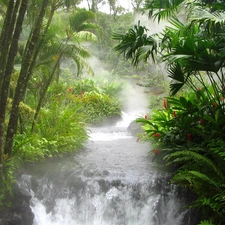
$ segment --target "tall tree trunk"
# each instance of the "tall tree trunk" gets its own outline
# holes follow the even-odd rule
[[[13,31],[15,26],[16,21],[16,17],[20,3],[21,0],[17,1],[15,5],[13,0],[10,0],[8,6],[6,15],[3,26],[0,39],[0,66],[1,64],[0,73],[0,93],[2,92],[2,84],[3,82],[6,65],[8,54],[10,48],[13,35]],[[0,99],[1,99],[1,95],[0,94]]]
[[[38,41],[39,41],[43,18],[44,18],[47,7],[49,1],[47,0],[43,0],[43,1],[40,12],[37,18],[33,29],[31,32],[31,34],[26,46],[25,51],[22,62],[20,73],[17,84],[13,101],[10,117],[7,131],[5,144],[4,153],[9,155],[9,157],[10,157],[12,153],[13,141],[14,136],[17,130],[17,125],[19,113],[19,105],[25,94],[28,82],[29,82],[35,61],[35,57],[33,56],[37,56],[36,48],[38,45]]]
[[[5,19],[8,22],[4,22],[11,28],[9,29],[5,28],[2,32],[0,40],[0,49],[2,50],[0,58],[1,63],[1,67],[2,67],[0,72],[2,77],[1,81],[0,96],[0,106],[1,104],[0,111],[0,175],[3,170],[3,159],[4,141],[5,119],[6,111],[6,107],[11,76],[14,66],[14,60],[17,53],[18,47],[19,38],[21,33],[25,14],[27,9],[28,0],[21,1],[17,0],[14,6],[10,0],[8,7],[10,8]],[[4,33],[6,31],[6,39],[10,34],[11,40],[10,38],[11,43],[5,40]],[[3,50],[5,47],[1,45],[6,45],[7,50]],[[7,18],[8,15],[11,18]],[[4,52],[7,55],[3,55]],[[13,6],[13,12],[12,9]],[[12,15],[9,14],[12,13]]]

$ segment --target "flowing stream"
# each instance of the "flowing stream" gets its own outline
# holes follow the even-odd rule
[[[29,191],[32,195],[32,209],[35,215],[34,225],[194,225],[191,215],[188,210],[184,208],[186,199],[185,195],[179,192],[176,186],[168,184],[169,174],[154,163],[148,153],[151,147],[148,143],[143,143],[137,142],[137,138],[130,135],[127,131],[128,124],[134,119],[137,114],[137,108],[135,107],[136,112],[123,113],[123,119],[115,125],[95,128],[90,128],[90,138],[86,146],[85,150],[57,159],[50,160],[32,167],[23,174],[19,179],[19,185]]]

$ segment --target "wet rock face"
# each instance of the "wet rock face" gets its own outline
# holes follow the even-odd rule
[[[32,225],[33,223],[34,215],[31,209],[30,204],[31,195],[24,190],[20,189],[18,185],[16,183],[13,188],[14,198],[12,202],[12,207],[8,209],[6,209],[0,210],[0,225]]]
[[[127,129],[127,130],[132,136],[136,137],[138,133],[143,133],[143,131],[140,125],[139,123],[138,125],[138,123],[134,121],[130,123]]]

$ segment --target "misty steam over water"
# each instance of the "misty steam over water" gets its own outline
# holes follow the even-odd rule
[[[177,187],[168,183],[169,174],[162,169],[148,157],[148,153],[151,148],[150,143],[138,143],[136,137],[131,135],[127,130],[129,123],[139,115],[143,115],[147,110],[147,102],[145,102],[144,93],[142,87],[136,87],[131,83],[130,101],[126,101],[127,104],[121,120],[112,126],[94,127],[90,128],[90,137],[85,149],[78,153],[71,154],[62,158],[48,161],[34,167],[29,168],[20,178],[20,186],[29,191],[32,195],[32,209],[35,215],[34,225],[148,225],[194,225],[188,210],[184,208],[186,196],[176,189]]]

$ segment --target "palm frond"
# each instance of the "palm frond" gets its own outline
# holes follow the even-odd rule
[[[162,19],[167,19],[177,13],[179,7],[185,0],[147,0],[145,2],[144,8],[149,11],[149,17],[153,17],[155,20],[157,17],[159,22]]]
[[[192,12],[191,19],[191,21],[200,23],[203,22],[209,22],[215,24],[224,25],[225,23],[225,12],[216,10],[218,11],[211,12],[206,8],[199,7],[195,7]]]
[[[83,9],[78,10],[77,8],[77,10],[73,12],[73,13],[69,19],[70,25],[73,31],[78,32],[84,30],[84,27],[87,28],[90,21],[90,20],[94,19],[95,16],[93,12]]]
[[[146,61],[150,55],[154,61],[154,55],[157,54],[157,49],[158,45],[157,41],[154,37],[154,35],[150,36],[147,36],[146,31],[147,33],[147,28],[143,26],[140,25],[140,20],[137,25],[135,25],[133,29],[129,29],[127,33],[123,35],[121,34],[115,33],[112,35],[112,39],[121,41],[120,42],[120,43],[115,46],[114,50],[124,55],[124,56],[127,60],[131,59],[132,60],[132,64],[136,66],[141,60],[145,60]]]
[[[182,69],[179,63],[174,63],[168,66],[170,67],[167,69],[168,77],[172,79],[170,83],[170,91],[171,95],[175,95],[184,85],[185,83],[185,74]]]
[[[96,35],[91,32],[87,31],[81,31],[77,33],[76,33],[73,38],[73,40],[77,42],[84,41],[96,41],[98,40]]]

